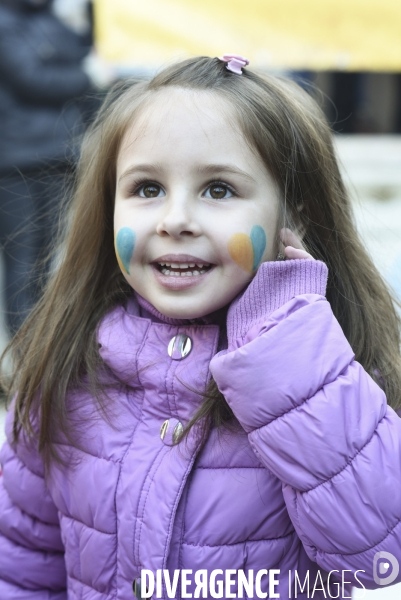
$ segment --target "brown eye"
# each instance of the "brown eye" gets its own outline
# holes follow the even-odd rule
[[[214,199],[222,199],[227,197],[227,193],[231,193],[231,197],[233,195],[231,191],[227,186],[220,184],[214,184],[209,187],[209,189],[210,197]]]
[[[150,198],[154,198],[159,196],[160,194],[161,189],[159,185],[149,183],[142,186],[141,187],[139,191],[139,195],[143,197]]]

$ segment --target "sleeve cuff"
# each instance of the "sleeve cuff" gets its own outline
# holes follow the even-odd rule
[[[296,296],[306,294],[317,294],[325,297],[328,274],[327,266],[323,262],[303,259],[276,261],[262,263],[256,275],[243,294],[231,305],[227,317],[227,333],[229,342],[244,338],[248,331],[290,300]]]

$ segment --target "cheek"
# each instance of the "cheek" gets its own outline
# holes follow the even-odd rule
[[[255,272],[261,263],[264,252],[265,252],[267,240],[265,231],[260,225],[253,226],[249,235],[242,233],[235,233],[228,241],[227,247],[231,257],[241,268],[250,273]]]
[[[135,243],[136,237],[135,233],[132,229],[127,227],[122,227],[115,235],[115,249],[118,263],[122,271],[129,275],[130,273],[130,264],[133,254],[135,247]]]

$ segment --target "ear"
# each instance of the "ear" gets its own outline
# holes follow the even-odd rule
[[[304,208],[304,205],[305,204],[301,203],[297,205],[296,210],[296,215],[294,215],[294,222],[295,228],[293,228],[293,231],[298,238],[302,241],[306,233],[306,228],[302,221],[301,216],[301,214]]]
[[[306,227],[302,224],[301,224],[293,230],[296,236],[302,241],[305,236],[306,232]]]
[[[302,221],[301,213],[304,209],[304,203],[298,203],[294,211],[294,207],[291,211],[286,211],[283,215],[283,220],[284,222],[282,227],[280,227],[280,231],[283,229],[288,229],[295,234],[296,237],[302,242],[304,237],[306,233],[306,227]],[[282,239],[280,234],[278,237],[278,241],[277,248],[278,254],[283,254],[286,246],[286,238]]]

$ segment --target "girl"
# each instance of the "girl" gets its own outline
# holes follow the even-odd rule
[[[201,57],[170,66],[148,82],[124,82],[110,94],[84,142],[74,201],[71,207],[61,263],[41,301],[14,340],[15,372],[9,393],[15,395],[7,426],[8,441],[2,451],[0,530],[0,598],[11,599],[128,600],[134,596],[211,597],[349,598],[352,585],[369,588],[401,581],[397,564],[401,557],[401,421],[393,409],[400,406],[401,370],[398,321],[388,292],[357,237],[347,196],[336,162],[329,130],[313,100],[293,83],[247,71],[242,57],[226,56],[222,59]],[[154,590],[150,573],[160,578]],[[141,587],[141,570],[148,574]]]

